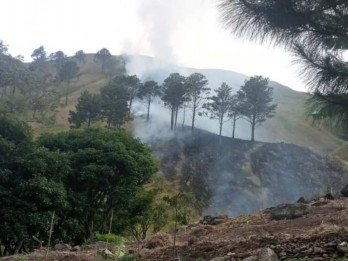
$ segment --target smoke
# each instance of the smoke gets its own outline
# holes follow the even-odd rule
[[[171,39],[172,39],[173,33],[177,27],[178,15],[180,16],[180,10],[177,9],[178,5],[177,0],[153,0],[149,1],[141,1],[139,9],[139,16],[143,25],[146,29],[147,35],[151,50],[154,56],[169,61],[175,61],[174,57]]]

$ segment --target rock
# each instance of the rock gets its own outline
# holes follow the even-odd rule
[[[208,215],[203,217],[203,220],[200,221],[201,224],[208,225],[218,225],[223,223],[227,221],[228,220],[228,216],[226,215],[221,215],[213,217],[213,216]]]
[[[286,255],[286,252],[283,251],[279,253],[279,256],[282,257],[286,257],[287,253]]]
[[[251,256],[249,257],[245,258],[241,261],[258,261],[258,257],[256,256]]]
[[[102,249],[97,251],[98,255],[99,255],[104,259],[114,259],[115,257],[115,256],[110,250],[106,249]]]
[[[68,250],[70,251],[72,247],[70,245],[61,243],[62,244],[56,244],[54,247],[55,250],[60,251]]]
[[[81,247],[79,246],[75,246],[70,250],[76,252],[77,252],[81,250]]]
[[[268,248],[263,248],[259,250],[258,255],[258,261],[278,261],[278,256],[276,254],[272,249]]]
[[[341,191],[342,196],[347,197],[348,197],[348,185],[346,185]]]
[[[344,253],[348,253],[348,243],[344,241],[344,242],[341,243],[337,245],[337,250],[340,252]]]
[[[314,254],[318,255],[319,254],[323,254],[321,253],[325,252],[322,248],[318,247],[314,247],[313,250]]]
[[[300,197],[297,201],[297,203],[305,203],[306,202],[304,197]]]
[[[308,205],[300,203],[296,203],[294,204],[283,204],[276,207],[270,210],[271,218],[273,220],[292,219],[298,218],[309,213],[310,212],[310,208]]]

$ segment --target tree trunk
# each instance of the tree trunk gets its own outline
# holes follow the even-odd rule
[[[175,111],[175,124],[174,128],[176,129],[177,124],[178,110],[178,106]]]
[[[251,131],[251,141],[255,141],[254,136],[255,126],[253,123],[251,127],[252,128]]]
[[[182,129],[184,130],[185,121],[186,115],[186,107],[184,107],[183,116]]]
[[[234,139],[235,138],[235,134],[236,122],[236,116],[234,113],[233,119],[233,123],[232,138]]]
[[[36,114],[37,110],[35,107],[33,110],[32,118],[35,119]]]
[[[254,137],[255,129],[256,121],[255,123],[256,119],[255,121],[255,117],[254,115],[251,123],[251,141],[255,141]]]
[[[129,105],[129,115],[131,112],[133,100],[133,98],[130,98]]]
[[[174,126],[174,116],[175,110],[173,107],[171,110],[171,130],[173,130]]]
[[[10,95],[14,96],[16,91],[16,87],[14,86],[13,85],[12,94]]]
[[[65,103],[65,108],[67,106],[68,102],[68,96],[69,92],[70,82],[67,82],[66,92]]]
[[[21,248],[23,244],[23,240],[22,240],[19,242],[18,243],[15,248],[14,251],[13,255],[14,253],[14,255],[19,253],[19,251]]]
[[[92,118],[88,117],[87,128],[89,128],[90,127],[91,119]]]
[[[149,121],[150,106],[151,104],[151,99],[149,96],[148,100],[147,113],[147,121]]]
[[[219,143],[221,144],[222,131],[223,121],[224,120],[220,120],[220,124],[219,122],[220,126],[219,131]]]
[[[192,121],[192,125],[191,128],[193,134],[194,132],[195,118],[196,110],[196,106],[194,105],[193,110]]]

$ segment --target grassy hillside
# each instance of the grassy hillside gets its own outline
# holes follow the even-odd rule
[[[276,116],[268,121],[256,130],[256,139],[260,141],[271,142],[285,142],[307,147],[322,153],[329,153],[337,149],[343,142],[339,139],[331,135],[326,130],[320,130],[312,126],[310,121],[306,119],[304,112],[305,110],[305,104],[308,94],[296,91],[272,81],[271,84],[274,88],[274,100],[278,105]],[[142,56],[125,56],[127,73],[130,74],[136,74],[143,80],[151,78],[156,80],[161,83],[171,72],[178,72],[185,75],[195,72],[203,73],[209,79],[210,87],[214,89],[219,86],[222,82],[226,82],[233,87],[233,91],[237,91],[244,81],[250,77],[245,75],[225,70],[211,69],[198,69],[181,67],[163,62],[150,57]],[[32,125],[37,133],[64,130],[70,128],[67,120],[69,110],[73,110],[82,91],[87,90],[92,92],[96,92],[107,83],[108,79],[101,74],[100,65],[93,62],[93,55],[89,53],[85,64],[80,65],[82,75],[78,81],[73,82],[69,98],[69,106],[63,107],[63,97],[60,104],[56,111],[56,123],[49,127],[34,123]],[[240,119],[237,123],[236,137],[243,139],[249,139],[250,133],[250,127],[248,123]],[[217,132],[217,124],[206,118],[198,117],[196,125],[200,128],[213,132]],[[231,126],[228,122],[224,129],[223,133],[226,137],[231,135]],[[166,115],[166,110],[163,109],[162,105],[158,105],[161,116]],[[154,106],[153,117],[155,118],[156,111]],[[191,116],[187,114],[187,124]],[[118,68],[120,73],[125,68]]]

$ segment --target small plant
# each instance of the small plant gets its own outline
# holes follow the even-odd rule
[[[95,236],[96,241],[99,241],[113,243],[117,245],[119,244],[123,244],[124,242],[123,238],[120,236],[113,234],[101,234],[97,233]]]

